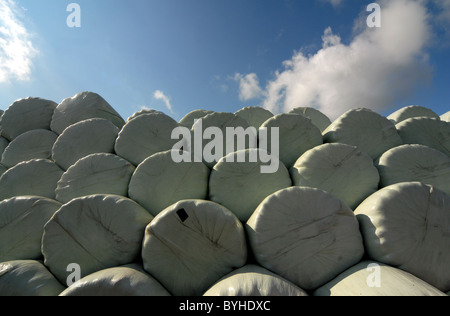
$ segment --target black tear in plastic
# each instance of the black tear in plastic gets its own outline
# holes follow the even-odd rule
[[[176,212],[178,216],[183,223],[189,218],[189,216],[185,210],[186,209],[181,209]]]

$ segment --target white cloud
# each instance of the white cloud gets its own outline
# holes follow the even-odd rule
[[[259,98],[262,94],[262,90],[260,86],[258,77],[255,73],[251,73],[244,76],[244,75],[238,73],[234,75],[234,80],[239,81],[239,97],[241,101],[247,101],[251,99]]]
[[[327,2],[334,6],[335,7],[339,6],[343,1],[344,0],[322,0],[323,2]]]
[[[170,100],[171,99],[162,92],[163,91],[157,90],[154,93],[154,97],[156,100],[160,100],[164,102],[167,108],[172,114],[174,113],[173,110]]]
[[[436,21],[442,25],[446,30],[448,32],[450,32],[450,1],[448,0],[435,0],[436,3],[440,10],[439,14],[437,16]]]
[[[10,0],[0,0],[0,82],[6,82],[12,79],[23,80],[29,80],[31,75],[32,59],[37,54],[37,50],[31,41],[31,35],[19,19],[20,13],[14,1]]]
[[[284,69],[275,73],[275,78],[268,82],[264,91],[260,91],[255,87],[255,93],[246,93],[241,89],[241,96],[264,95],[263,106],[275,113],[289,110],[295,107],[315,107],[334,119],[350,108],[364,107],[382,111],[395,106],[395,102],[412,93],[417,86],[427,82],[432,76],[425,51],[431,35],[428,12],[423,0],[386,0],[378,2],[382,5],[382,28],[366,28],[356,34],[349,45],[341,43],[341,38],[333,32],[331,28],[326,29],[322,38],[323,47],[314,54],[307,56],[297,51],[291,59],[283,63]],[[257,79],[256,74],[250,74],[250,79]],[[251,88],[254,80],[246,80]],[[241,88],[247,86],[241,80]],[[240,80],[248,76],[240,75]]]

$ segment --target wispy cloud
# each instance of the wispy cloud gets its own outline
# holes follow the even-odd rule
[[[164,102],[165,105],[170,112],[170,113],[174,114],[172,106],[170,100],[171,99],[162,92],[163,91],[157,90],[154,93],[154,97],[156,100],[160,100]]]
[[[344,0],[320,0],[323,2],[327,2],[334,6],[335,7],[339,6],[343,1]]]
[[[333,33],[331,28],[326,29],[322,38],[323,47],[314,54],[306,55],[297,51],[291,59],[283,62],[283,70],[275,72],[274,79],[270,80],[262,92],[264,107],[275,113],[289,110],[295,107],[315,107],[334,119],[350,108],[366,107],[379,111],[387,110],[405,97],[411,94],[420,85],[428,82],[431,78],[431,68],[428,62],[426,49],[431,37],[430,18],[424,0],[382,0],[382,28],[365,28],[354,36],[349,44],[342,43],[339,35]],[[252,91],[259,91],[257,87],[252,87]],[[251,74],[253,79],[257,75]]]
[[[21,13],[13,0],[0,0],[0,82],[7,82],[12,79],[21,80],[30,80],[33,57],[38,53],[31,40],[31,35],[20,20]]]
[[[246,101],[257,98],[261,97],[263,92],[261,88],[260,88],[258,76],[254,73],[252,73],[245,75],[240,74],[236,73],[234,77],[235,81],[239,82],[239,97],[241,101]]]

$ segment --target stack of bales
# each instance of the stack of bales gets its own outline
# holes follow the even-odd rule
[[[90,92],[83,92],[60,103],[34,98],[20,100],[11,105],[1,116],[0,215],[0,295],[73,296],[81,295],[188,296],[213,296],[400,295],[442,295],[450,290],[450,127],[446,113],[441,117],[428,109],[416,106],[406,107],[386,118],[368,109],[351,109],[333,122],[314,108],[297,108],[289,113],[276,115],[257,107],[244,108],[234,114],[199,110],[189,113],[179,122],[159,111],[147,110],[137,112],[125,121],[100,95]],[[256,133],[259,143],[268,143],[267,148],[261,149],[246,143],[243,150],[223,148],[223,156],[212,161],[208,159],[174,162],[172,155],[179,140],[172,139],[172,131],[178,127],[187,127],[192,135],[215,128],[225,133],[227,127],[268,128],[269,133]],[[261,157],[275,159],[279,168],[273,173],[262,173],[261,168],[266,162]],[[279,144],[272,144],[271,127],[279,128]],[[270,152],[272,145],[279,145],[278,155]],[[77,271],[81,280],[73,280],[72,271]],[[211,145],[202,140],[201,151]]]

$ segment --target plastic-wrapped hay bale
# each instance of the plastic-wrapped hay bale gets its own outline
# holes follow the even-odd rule
[[[312,123],[317,126],[320,130],[322,132],[332,123],[330,119],[324,114],[318,110],[310,107],[297,107],[290,111],[289,113],[294,114],[299,114],[311,119]]]
[[[273,113],[261,107],[245,107],[236,112],[235,114],[241,117],[246,120],[249,124],[249,125],[254,127],[257,129],[267,120],[273,117]]]
[[[0,262],[19,260],[40,259],[41,255],[41,243],[43,228],[46,223],[61,206],[61,203],[47,198],[26,196],[24,197],[16,197],[6,200],[0,201]]]
[[[181,200],[190,199],[206,199],[208,192],[208,186],[210,171],[206,165],[200,162],[182,162],[178,163],[174,162],[171,156],[172,150],[158,153],[151,156],[138,166],[131,179],[129,186],[128,193],[130,197],[144,207],[155,216],[169,206]]]
[[[30,296],[58,296],[65,288],[48,270],[41,262],[32,260],[19,260],[15,261],[0,263],[0,296],[21,296],[25,297]]]
[[[432,110],[428,108],[421,106],[416,106],[412,105],[414,106],[409,106],[402,108],[388,116],[387,118],[393,122],[395,124],[399,123],[410,118],[419,117],[428,117],[432,118],[439,119],[439,115],[438,115]]]
[[[154,154],[160,152],[170,150],[179,141],[171,139],[172,131],[180,125],[177,122],[167,115],[160,113],[153,113],[149,114],[142,114],[127,122],[120,132],[115,145],[116,154],[128,160],[136,166],[142,163],[145,159]]]
[[[235,269],[241,267],[246,263],[247,255],[247,249],[244,229],[240,221],[226,208],[210,201],[194,200],[185,200],[172,205],[162,212],[147,226],[142,251],[142,256],[145,270],[153,276],[172,294],[178,296],[197,296],[201,295],[218,280]]]
[[[24,196],[29,195],[47,197],[51,199],[55,199],[55,190],[58,182],[64,171],[59,168],[55,163],[49,160],[41,159],[36,159],[20,163],[6,171],[0,178],[0,200],[18,196]]]
[[[450,246],[450,197],[442,191],[419,182],[408,182],[391,185],[378,191],[365,200],[355,211],[360,224],[362,234],[364,239],[366,252],[372,259],[401,269],[411,273],[442,291],[450,291],[450,254],[448,250]]]
[[[306,187],[291,187],[277,192],[266,198],[256,210],[247,223],[246,227],[250,245],[258,263],[262,266],[285,278],[305,290],[313,290],[334,278],[339,274],[360,261],[364,253],[363,243],[357,221],[352,210],[337,198],[325,191]]]
[[[132,264],[123,266],[111,268],[99,271],[89,275],[81,279],[70,286],[59,295],[61,296],[150,296],[154,297],[159,296],[170,296],[170,293],[157,281],[150,275],[138,264]]]
[[[214,111],[198,109],[188,113],[179,121],[180,125],[190,128],[194,125],[195,121],[204,117],[207,115],[214,113]]]
[[[381,180],[381,186],[384,187],[394,184],[404,182],[422,182],[429,185],[432,185],[449,194],[450,194],[450,157],[435,149],[422,145],[402,145],[386,152],[380,157],[376,163],[376,167],[378,168]]]
[[[354,209],[367,197],[378,190],[379,181],[380,177],[371,157],[365,153],[361,152],[358,148],[350,145],[335,143],[337,144],[324,144],[308,151],[300,157],[290,171],[295,186],[305,186],[317,188],[328,192],[339,198],[351,208]]]
[[[274,144],[272,144],[272,128],[279,128],[279,138],[274,140],[279,143],[279,159],[288,169],[292,167],[298,158],[306,151],[319,145],[323,144],[322,135],[318,127],[313,124],[310,119],[298,114],[279,114],[268,120],[261,125],[262,128],[268,128],[268,133],[260,133],[259,139],[260,143],[267,144],[267,151],[271,152],[273,148]]]
[[[154,109],[150,109],[144,108],[146,109],[141,109],[140,111],[136,112],[127,119],[127,123],[128,122],[133,119],[141,115],[148,114],[156,113],[163,114],[165,114],[162,112]]]
[[[113,154],[93,154],[81,159],[69,168],[61,177],[57,184],[56,192],[56,200],[66,203],[75,198],[95,194],[106,194],[128,196],[128,187],[130,180],[135,168],[131,163]]]
[[[1,135],[11,141],[18,136],[25,132],[36,129],[50,129],[50,126],[54,112],[57,106],[55,102],[39,98],[26,98],[14,102],[3,114],[0,120]]]
[[[246,120],[236,114],[225,112],[215,112],[204,117],[193,125],[192,132],[194,136],[194,140],[190,147],[193,153],[198,144],[194,143],[197,139],[196,135],[202,135],[202,142],[201,146],[203,154],[203,161],[211,170],[217,162],[223,157],[230,153],[234,152],[240,149],[244,149],[258,146],[256,143],[252,143],[251,141],[256,141],[257,137],[257,132],[254,128],[250,128],[250,126]],[[227,130],[230,132],[237,132],[240,130],[246,133],[245,139],[237,139],[236,134],[232,133],[227,136]],[[208,135],[210,131],[212,135]],[[208,139],[215,139],[212,141]]]
[[[61,134],[67,127],[84,120],[95,118],[102,118],[110,121],[120,129],[125,123],[122,117],[112,108],[110,104],[97,94],[92,92],[82,92],[72,97],[64,99],[56,108],[51,121],[51,129],[58,134]]]
[[[355,109],[347,112],[340,117],[329,126],[323,133],[325,143],[344,143],[349,145],[356,146],[362,151],[368,154],[375,160],[382,154],[389,149],[403,144],[402,140],[397,132],[394,124],[386,118],[368,109]]]
[[[449,156],[450,156],[450,125],[446,122],[437,119],[420,117],[422,118],[414,118],[408,119],[396,125],[399,134],[405,144],[418,144],[425,145],[438,150]]]
[[[0,178],[8,169],[8,168],[0,164]]]
[[[118,128],[108,120],[95,118],[97,119],[89,119],[74,124],[65,129],[55,142],[52,151],[52,157],[55,162],[65,170],[66,170],[80,159],[94,153],[114,153],[115,142],[119,132]]]
[[[0,136],[0,155],[2,155],[5,149],[6,149],[10,142],[5,138]]]
[[[6,167],[10,168],[21,162],[37,159],[51,159],[52,155],[52,149],[58,135],[53,132],[48,130],[39,129],[26,132],[17,137],[11,142],[9,144],[3,152],[1,162]]]
[[[446,113],[441,116],[440,119],[443,121],[450,122],[450,111]]]
[[[92,195],[85,197],[77,198],[62,206],[48,222],[45,226],[42,241],[42,252],[45,259],[44,263],[61,282],[65,283],[68,276],[67,268],[70,263],[77,263],[80,267],[82,277],[109,268],[132,263],[138,256],[140,251],[145,228],[153,217],[143,208],[135,202],[127,198],[113,195]]]
[[[246,222],[253,213],[258,205],[268,196],[273,193],[280,190],[291,186],[292,182],[287,168],[275,156],[271,156],[273,166],[271,172],[263,172],[264,166],[268,166],[268,163],[263,163],[260,155],[270,156],[268,153],[261,149],[249,149],[229,154],[223,158],[216,164],[211,172],[209,183],[209,199],[226,207],[236,215],[242,222]]]
[[[222,297],[226,296],[249,297],[254,297],[261,296],[266,297],[283,296],[287,297],[300,296],[308,296],[308,294],[294,284],[273,273],[266,269],[257,265],[249,264],[230,273],[213,285],[203,296],[218,296]]]
[[[380,263],[372,261],[364,261],[347,270],[334,279],[318,289],[314,292],[314,296],[446,296],[445,294],[424,281],[405,271]]]

